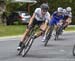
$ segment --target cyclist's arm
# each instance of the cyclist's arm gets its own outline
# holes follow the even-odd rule
[[[27,25],[31,25],[35,17],[35,12],[30,19],[29,24]]]
[[[68,17],[66,21],[69,25],[72,21],[72,13],[70,13],[69,15],[68,13]]]
[[[70,24],[72,22],[72,18],[70,17],[65,21],[68,21]]]

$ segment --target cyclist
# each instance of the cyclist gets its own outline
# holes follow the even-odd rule
[[[32,28],[33,27],[37,24],[40,28],[41,26],[44,25],[44,28],[43,29],[39,28],[42,29],[40,31],[35,34],[34,38],[38,37],[39,36],[44,32],[46,27],[47,27],[47,24],[50,19],[50,13],[48,11],[49,7],[48,4],[43,3],[40,7],[41,8],[36,8],[31,18],[27,28],[26,31],[25,31],[23,36],[21,40],[17,49],[20,50],[21,47],[26,38],[26,37]]]
[[[43,38],[42,41],[45,41],[46,35],[46,34],[48,31],[48,29],[49,31],[51,26],[55,26],[56,24],[56,30],[60,27],[58,26],[63,24],[62,23],[64,17],[63,12],[63,8],[62,7],[58,7],[57,11],[55,11],[52,15],[52,17],[50,21],[49,20],[49,25],[47,29]]]
[[[64,20],[63,25],[64,23],[63,28],[64,30],[72,21],[72,14],[71,9],[72,11],[71,7],[67,7],[67,8],[63,10],[64,16]]]

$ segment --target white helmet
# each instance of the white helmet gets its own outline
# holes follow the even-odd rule
[[[58,7],[57,11],[59,12],[63,12],[63,8],[62,7]]]
[[[70,12],[72,10],[71,7],[67,7],[66,10]]]

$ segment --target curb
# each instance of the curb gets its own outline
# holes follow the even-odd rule
[[[4,39],[15,38],[19,38],[23,35],[18,35],[14,36],[10,36],[0,37],[0,39]],[[67,33],[75,33],[75,31],[66,31],[62,32],[66,34]]]
[[[70,25],[67,27],[75,27],[75,25]]]
[[[0,39],[4,39],[15,38],[19,38],[23,35],[18,35],[14,36],[8,36],[0,37]]]

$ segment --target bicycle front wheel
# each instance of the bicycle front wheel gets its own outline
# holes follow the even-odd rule
[[[26,44],[23,43],[20,50],[18,51],[18,55],[21,55],[23,50],[24,49]],[[28,38],[26,38],[25,43],[29,42],[28,41],[27,42]]]
[[[53,40],[58,40],[59,35],[61,35],[62,31],[62,27],[59,27],[56,31],[55,39]]]
[[[55,37],[54,41],[55,39],[55,41],[59,39],[58,38],[59,34],[56,34]]]
[[[22,52],[22,57],[23,57],[27,54],[31,47],[33,43],[34,39],[32,37],[31,35],[25,44],[25,47]]]
[[[54,26],[51,26],[49,32],[48,30],[47,35],[45,39],[45,42],[44,46],[47,46],[49,40],[50,40],[53,30]]]

